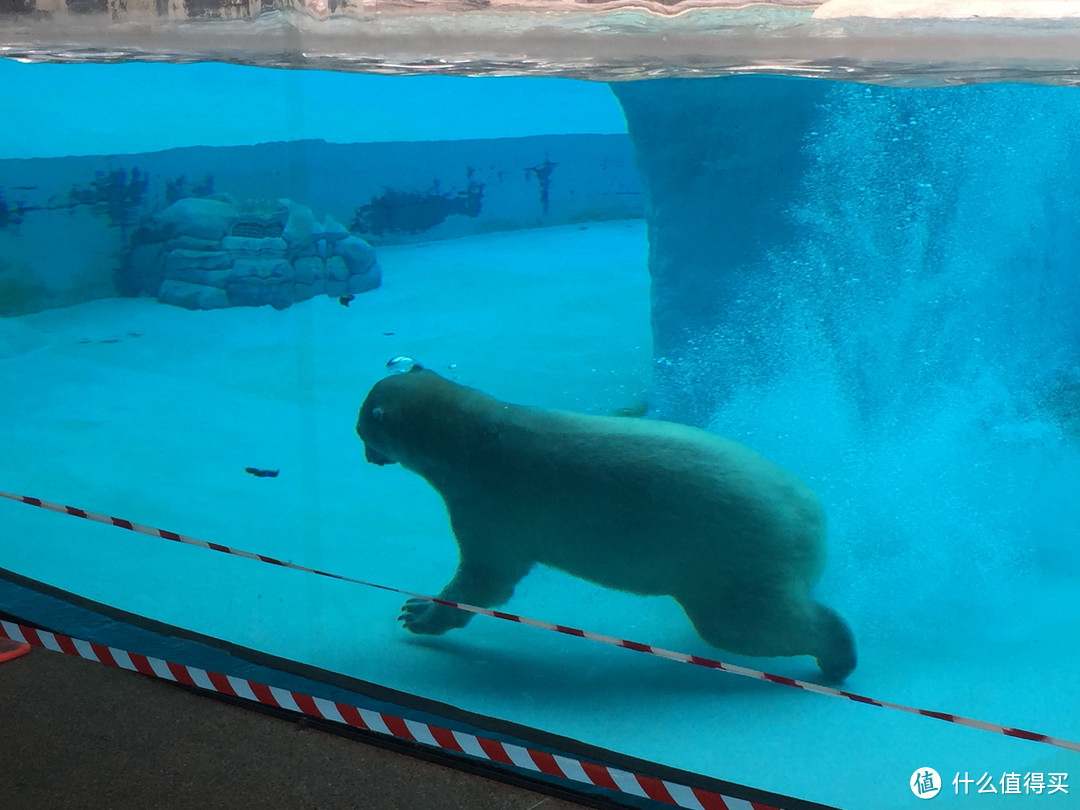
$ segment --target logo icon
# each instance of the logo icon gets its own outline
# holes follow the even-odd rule
[[[942,786],[941,778],[935,769],[927,767],[920,767],[910,776],[909,785],[914,795],[921,799],[930,799],[938,794]]]

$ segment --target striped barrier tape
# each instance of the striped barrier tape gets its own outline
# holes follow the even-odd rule
[[[643,643],[609,636],[514,614],[456,602],[312,568],[147,526],[123,519],[39,499],[0,491],[0,497],[48,510],[114,526],[143,534],[343,581],[423,600],[469,612],[572,636],[680,662],[722,671],[859,703],[932,718],[975,729],[1046,744],[1080,753],[1080,743],[1039,733],[953,714],[918,708],[873,698],[825,686],[748,668],[700,656],[673,651]]]
[[[695,810],[784,810],[776,806],[726,795],[565,755],[542,751],[342,703],[128,651],[0,619],[0,638],[5,638],[149,676],[253,702],[450,752],[655,801],[664,804]]]

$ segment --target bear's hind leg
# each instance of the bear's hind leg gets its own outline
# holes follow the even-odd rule
[[[779,595],[764,597],[759,594],[756,599],[710,600],[679,600],[700,637],[712,646],[735,653],[758,657],[809,655],[814,657],[826,680],[834,683],[842,681],[855,668],[856,656],[853,635],[844,620],[833,610],[810,600],[795,600]]]
[[[497,568],[492,566],[472,563],[463,559],[452,579],[438,595],[439,599],[482,607],[493,607],[504,603],[510,598],[517,583],[528,572],[528,565],[518,570],[503,566]],[[411,598],[405,602],[398,618],[410,632],[425,635],[440,635],[452,629],[464,627],[473,617],[473,613],[421,599]]]
[[[850,628],[846,622],[840,615],[830,608],[815,602],[816,616],[816,634],[819,640],[819,650],[815,655],[818,665],[827,681],[834,683],[842,682],[856,667],[857,659],[854,637]]]

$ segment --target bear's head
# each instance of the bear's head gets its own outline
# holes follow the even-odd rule
[[[422,412],[422,402],[426,399],[425,390],[432,382],[429,378],[442,379],[415,363],[407,372],[396,373],[377,382],[369,392],[360,409],[356,425],[356,432],[365,445],[365,457],[368,462],[381,465],[398,463],[406,451],[402,441],[417,430],[416,418],[418,409]]]
[[[491,397],[447,379],[414,363],[408,370],[393,374],[379,381],[372,387],[360,409],[355,430],[364,443],[366,461],[377,465],[398,464],[445,488],[462,475],[463,466],[471,459],[479,457],[476,450],[492,433],[491,421],[507,406]]]

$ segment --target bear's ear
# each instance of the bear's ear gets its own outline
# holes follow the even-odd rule
[[[377,423],[381,423],[385,417],[385,413],[384,409],[380,406],[376,406],[371,410],[370,415],[373,420]]]
[[[419,363],[415,363],[409,370],[409,373],[419,371],[425,370],[425,367]]]

